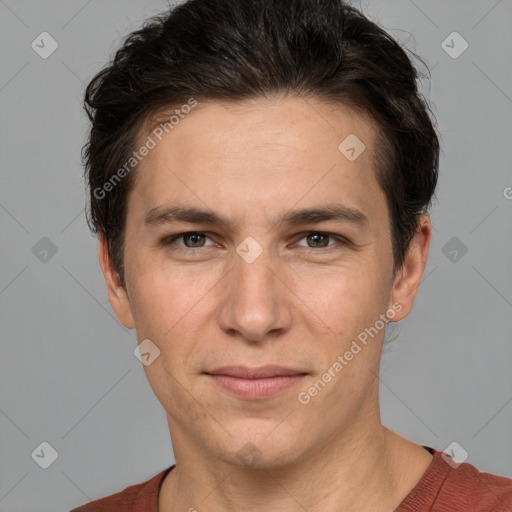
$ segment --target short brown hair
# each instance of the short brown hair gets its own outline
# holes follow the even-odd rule
[[[84,106],[92,124],[87,142],[82,151],[90,206],[87,220],[92,232],[104,234],[112,262],[124,285],[123,253],[127,198],[133,184],[134,173],[129,173],[106,193],[98,194],[132,156],[140,129],[149,118],[163,108],[186,103],[190,98],[237,101],[282,93],[340,103],[370,115],[378,127],[379,139],[376,149],[377,179],[386,196],[390,217],[395,272],[401,267],[405,253],[416,231],[419,215],[428,210],[436,187],[439,162],[439,143],[435,128],[428,113],[428,104],[419,92],[417,81],[420,75],[401,46],[386,32],[356,9],[339,0],[189,0],[147,20],[142,29],[129,34],[111,62],[91,80],[86,89]]]

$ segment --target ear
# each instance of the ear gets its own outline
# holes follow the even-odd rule
[[[409,248],[406,252],[402,266],[397,272],[392,288],[390,304],[389,303],[390,310],[394,303],[399,303],[402,307],[390,321],[397,322],[405,318],[409,314],[412,309],[414,302],[423,274],[426,264],[432,233],[430,218],[427,214],[422,214],[419,220],[419,226],[413,239],[411,240]]]
[[[130,304],[126,290],[121,283],[118,272],[114,270],[111,262],[105,237],[100,233],[98,234],[99,246],[99,262],[107,287],[109,301],[111,306],[122,325],[130,329],[136,327],[131,310]]]

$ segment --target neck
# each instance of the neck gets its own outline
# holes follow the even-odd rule
[[[175,450],[176,466],[165,479],[160,492],[158,512],[174,512],[180,510],[207,510],[211,512],[235,512],[241,510],[256,512],[263,509],[288,511],[301,509],[310,512],[337,512],[341,510],[387,512],[394,510],[417,483],[432,460],[431,456],[426,450],[394,433],[382,425],[377,417],[377,424],[366,419],[365,428],[360,424],[354,425],[337,437],[325,440],[308,453],[284,466],[264,468],[234,466],[211,456],[198,455],[196,444],[194,450],[186,449],[187,436],[175,436],[176,429],[173,430],[173,439],[182,451]]]

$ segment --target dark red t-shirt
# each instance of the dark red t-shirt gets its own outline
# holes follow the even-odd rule
[[[428,451],[433,454],[434,458],[420,480],[394,512],[512,512],[512,479],[493,474],[481,472],[472,465],[465,462],[454,468],[444,460],[441,451],[425,446]],[[166,475],[176,466],[174,465],[155,476],[147,482],[131,486],[116,494],[89,503],[70,512],[157,512],[158,496],[160,486]]]

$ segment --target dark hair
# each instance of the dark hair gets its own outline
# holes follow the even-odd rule
[[[428,112],[429,108],[416,83],[421,76],[402,48],[391,36],[356,9],[339,0],[189,0],[145,21],[142,29],[129,34],[111,62],[91,80],[86,89],[84,107],[92,124],[87,142],[82,151],[91,209],[86,219],[92,232],[104,234],[112,262],[124,285],[123,252],[127,197],[134,183],[135,173],[128,172],[114,184],[115,175],[132,156],[141,130],[149,120],[166,108],[189,103],[191,99],[235,101],[286,94],[340,103],[369,116],[376,124],[379,136],[375,149],[375,164],[378,182],[386,196],[390,217],[395,272],[401,267],[405,253],[418,227],[419,214],[428,211],[436,187],[439,161],[439,141]]]

